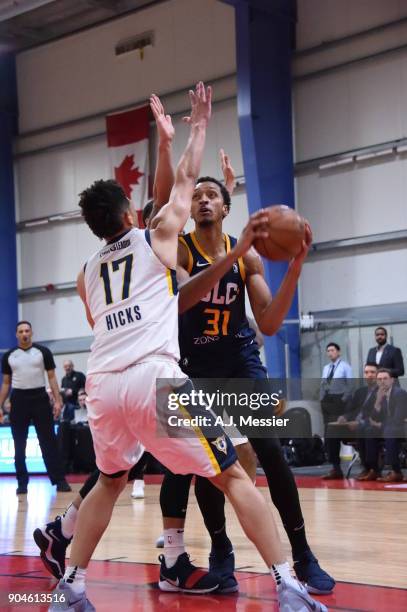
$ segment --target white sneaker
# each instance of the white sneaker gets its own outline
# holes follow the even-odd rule
[[[156,543],[156,548],[164,548],[164,537],[165,536],[161,535],[157,538]]]
[[[292,584],[288,583],[283,579],[277,588],[279,608],[280,612],[328,612],[328,608],[320,602],[311,598],[307,591],[300,583]]]
[[[142,480],[135,480],[134,482],[132,491],[131,496],[134,499],[142,499],[145,497],[144,490],[144,481]]]
[[[96,609],[86,597],[86,593],[79,595],[75,594],[67,583],[62,578],[57,585],[52,594],[52,602],[47,612],[59,612],[63,611],[68,612],[96,612]]]

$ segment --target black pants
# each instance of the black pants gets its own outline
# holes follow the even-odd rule
[[[326,430],[329,422],[336,421],[339,416],[344,414],[345,410],[345,404],[342,399],[342,395],[333,394],[329,395],[327,394],[321,401],[321,406],[326,436]]]
[[[305,536],[304,521],[301,509],[297,487],[292,473],[284,457],[279,439],[271,433],[269,438],[250,438],[251,443],[266,476],[272,500],[278,511],[292,547],[294,557],[298,556],[308,548]],[[163,517],[185,518],[189,491],[192,475],[176,475],[168,471],[165,475],[161,488],[160,501]],[[197,495],[199,505],[206,525],[208,526],[207,512],[213,513],[215,503],[220,513],[217,523],[222,527],[224,520],[223,509],[224,503],[223,494],[219,492],[211,501],[208,489],[206,489],[206,497],[201,501]],[[197,487],[201,486],[199,482],[203,478],[197,477]],[[208,482],[209,487],[215,486]]]
[[[17,481],[20,486],[26,486],[29,480],[26,464],[26,447],[29,426],[32,422],[36,430],[37,435],[47,472],[52,484],[55,484],[65,478],[59,453],[54,429],[52,409],[45,388],[27,390],[13,390],[10,398],[11,402],[10,421],[15,450],[15,465]]]
[[[59,424],[57,436],[58,445],[61,457],[63,464],[63,469],[65,473],[73,472],[73,463],[75,442],[74,433],[71,422],[67,421],[63,421]]]
[[[399,456],[402,439],[396,438],[385,437],[385,465],[391,465],[393,471],[400,473],[401,469],[400,457]]]

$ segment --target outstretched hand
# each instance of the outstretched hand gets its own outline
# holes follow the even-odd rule
[[[160,99],[157,95],[153,94],[150,97],[150,107],[154,117],[156,124],[160,143],[167,142],[172,142],[175,132],[174,125],[173,127],[171,116],[166,114],[162,103]]]
[[[223,175],[226,188],[231,196],[235,188],[235,171],[231,165],[229,155],[225,154],[224,150],[220,148],[220,157],[221,167]]]
[[[211,114],[212,88],[209,86],[205,88],[204,84],[201,80],[196,86],[195,91],[191,90],[189,91],[189,95],[191,106],[191,116],[183,117],[183,121],[191,125],[207,124],[210,118]]]
[[[268,213],[263,209],[261,209],[250,216],[249,220],[236,244],[235,249],[237,252],[237,257],[240,257],[246,254],[256,239],[266,239],[269,237],[268,228]]]

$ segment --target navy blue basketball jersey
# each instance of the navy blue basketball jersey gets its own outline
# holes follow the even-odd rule
[[[208,294],[202,298],[200,302],[180,316],[179,338],[182,367],[197,365],[207,366],[208,362],[213,363],[231,359],[246,346],[254,341],[255,333],[250,327],[246,316],[245,303],[245,272],[242,258],[239,258]],[[212,258],[206,254],[198,242],[194,231],[193,232],[179,237],[179,241],[185,246],[188,252],[188,273],[192,276],[201,272],[209,265],[213,263]],[[224,234],[225,249],[228,253],[236,242],[235,238]]]

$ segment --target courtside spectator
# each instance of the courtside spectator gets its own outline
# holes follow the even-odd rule
[[[344,478],[340,463],[340,451],[341,441],[347,442],[352,437],[357,445],[364,470],[358,479],[369,480],[374,480],[378,477],[377,468],[377,461],[366,455],[365,445],[366,435],[373,432],[370,422],[370,418],[376,398],[377,388],[376,380],[377,374],[377,367],[375,363],[367,363],[364,368],[364,377],[366,384],[356,389],[348,401],[346,407],[346,412],[338,417],[337,421],[328,424],[325,444],[329,461],[332,465],[332,470],[322,478],[327,480]]]
[[[352,392],[352,367],[341,356],[341,350],[339,345],[335,342],[331,342],[327,345],[326,350],[330,363],[324,366],[322,376],[320,391],[320,396],[321,406],[324,423],[325,436],[326,434],[326,428],[328,423],[337,419],[340,415],[344,414],[346,404]]]
[[[395,378],[404,376],[404,364],[401,349],[392,345],[387,343],[387,330],[381,326],[376,328],[375,332],[376,346],[369,349],[367,358],[367,362],[371,362],[376,363],[379,368],[384,368],[390,370],[391,376]]]
[[[66,360],[63,364],[65,375],[62,379],[61,384],[61,391],[64,402],[68,403],[77,404],[78,402],[78,392],[85,387],[86,379],[85,375],[79,371],[75,371],[73,362],[70,360]]]

